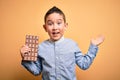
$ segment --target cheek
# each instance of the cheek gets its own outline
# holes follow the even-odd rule
[[[46,28],[46,32],[50,32],[51,30],[51,29],[48,25]]]
[[[64,32],[65,31],[65,27],[63,27],[59,29],[61,30],[59,31]]]
[[[50,34],[52,31],[52,29],[51,28],[47,28],[47,32]]]

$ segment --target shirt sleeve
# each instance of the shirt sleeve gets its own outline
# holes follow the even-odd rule
[[[76,63],[81,69],[85,70],[89,68],[93,61],[96,56],[98,49],[98,47],[92,44],[91,43],[87,53],[84,55],[82,53],[78,47],[77,45],[77,52],[75,52],[75,57]]]
[[[40,57],[39,59],[38,57],[37,61],[33,62],[34,61],[26,61],[22,60],[21,63],[26,69],[34,75],[36,76],[40,74],[42,70],[41,61]]]

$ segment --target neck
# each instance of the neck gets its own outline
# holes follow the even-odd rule
[[[54,43],[64,40],[64,36],[62,36],[59,40],[55,40],[49,39],[50,42],[56,42]]]

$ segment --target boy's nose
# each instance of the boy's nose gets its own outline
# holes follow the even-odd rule
[[[57,29],[58,27],[55,23],[53,26],[53,29]]]

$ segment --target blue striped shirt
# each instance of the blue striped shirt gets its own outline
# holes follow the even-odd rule
[[[29,71],[33,74],[36,75],[40,75],[38,74],[42,73],[42,80],[76,80],[75,67],[76,63],[81,69],[85,70],[89,68],[95,57],[98,50],[98,47],[92,44],[91,43],[87,53],[84,56],[78,46],[73,40],[65,38],[62,37],[61,39],[55,42],[53,42],[49,40],[47,40],[43,42],[40,45],[39,43],[38,52],[38,57],[37,61],[34,62],[30,61],[22,61],[22,65]]]

